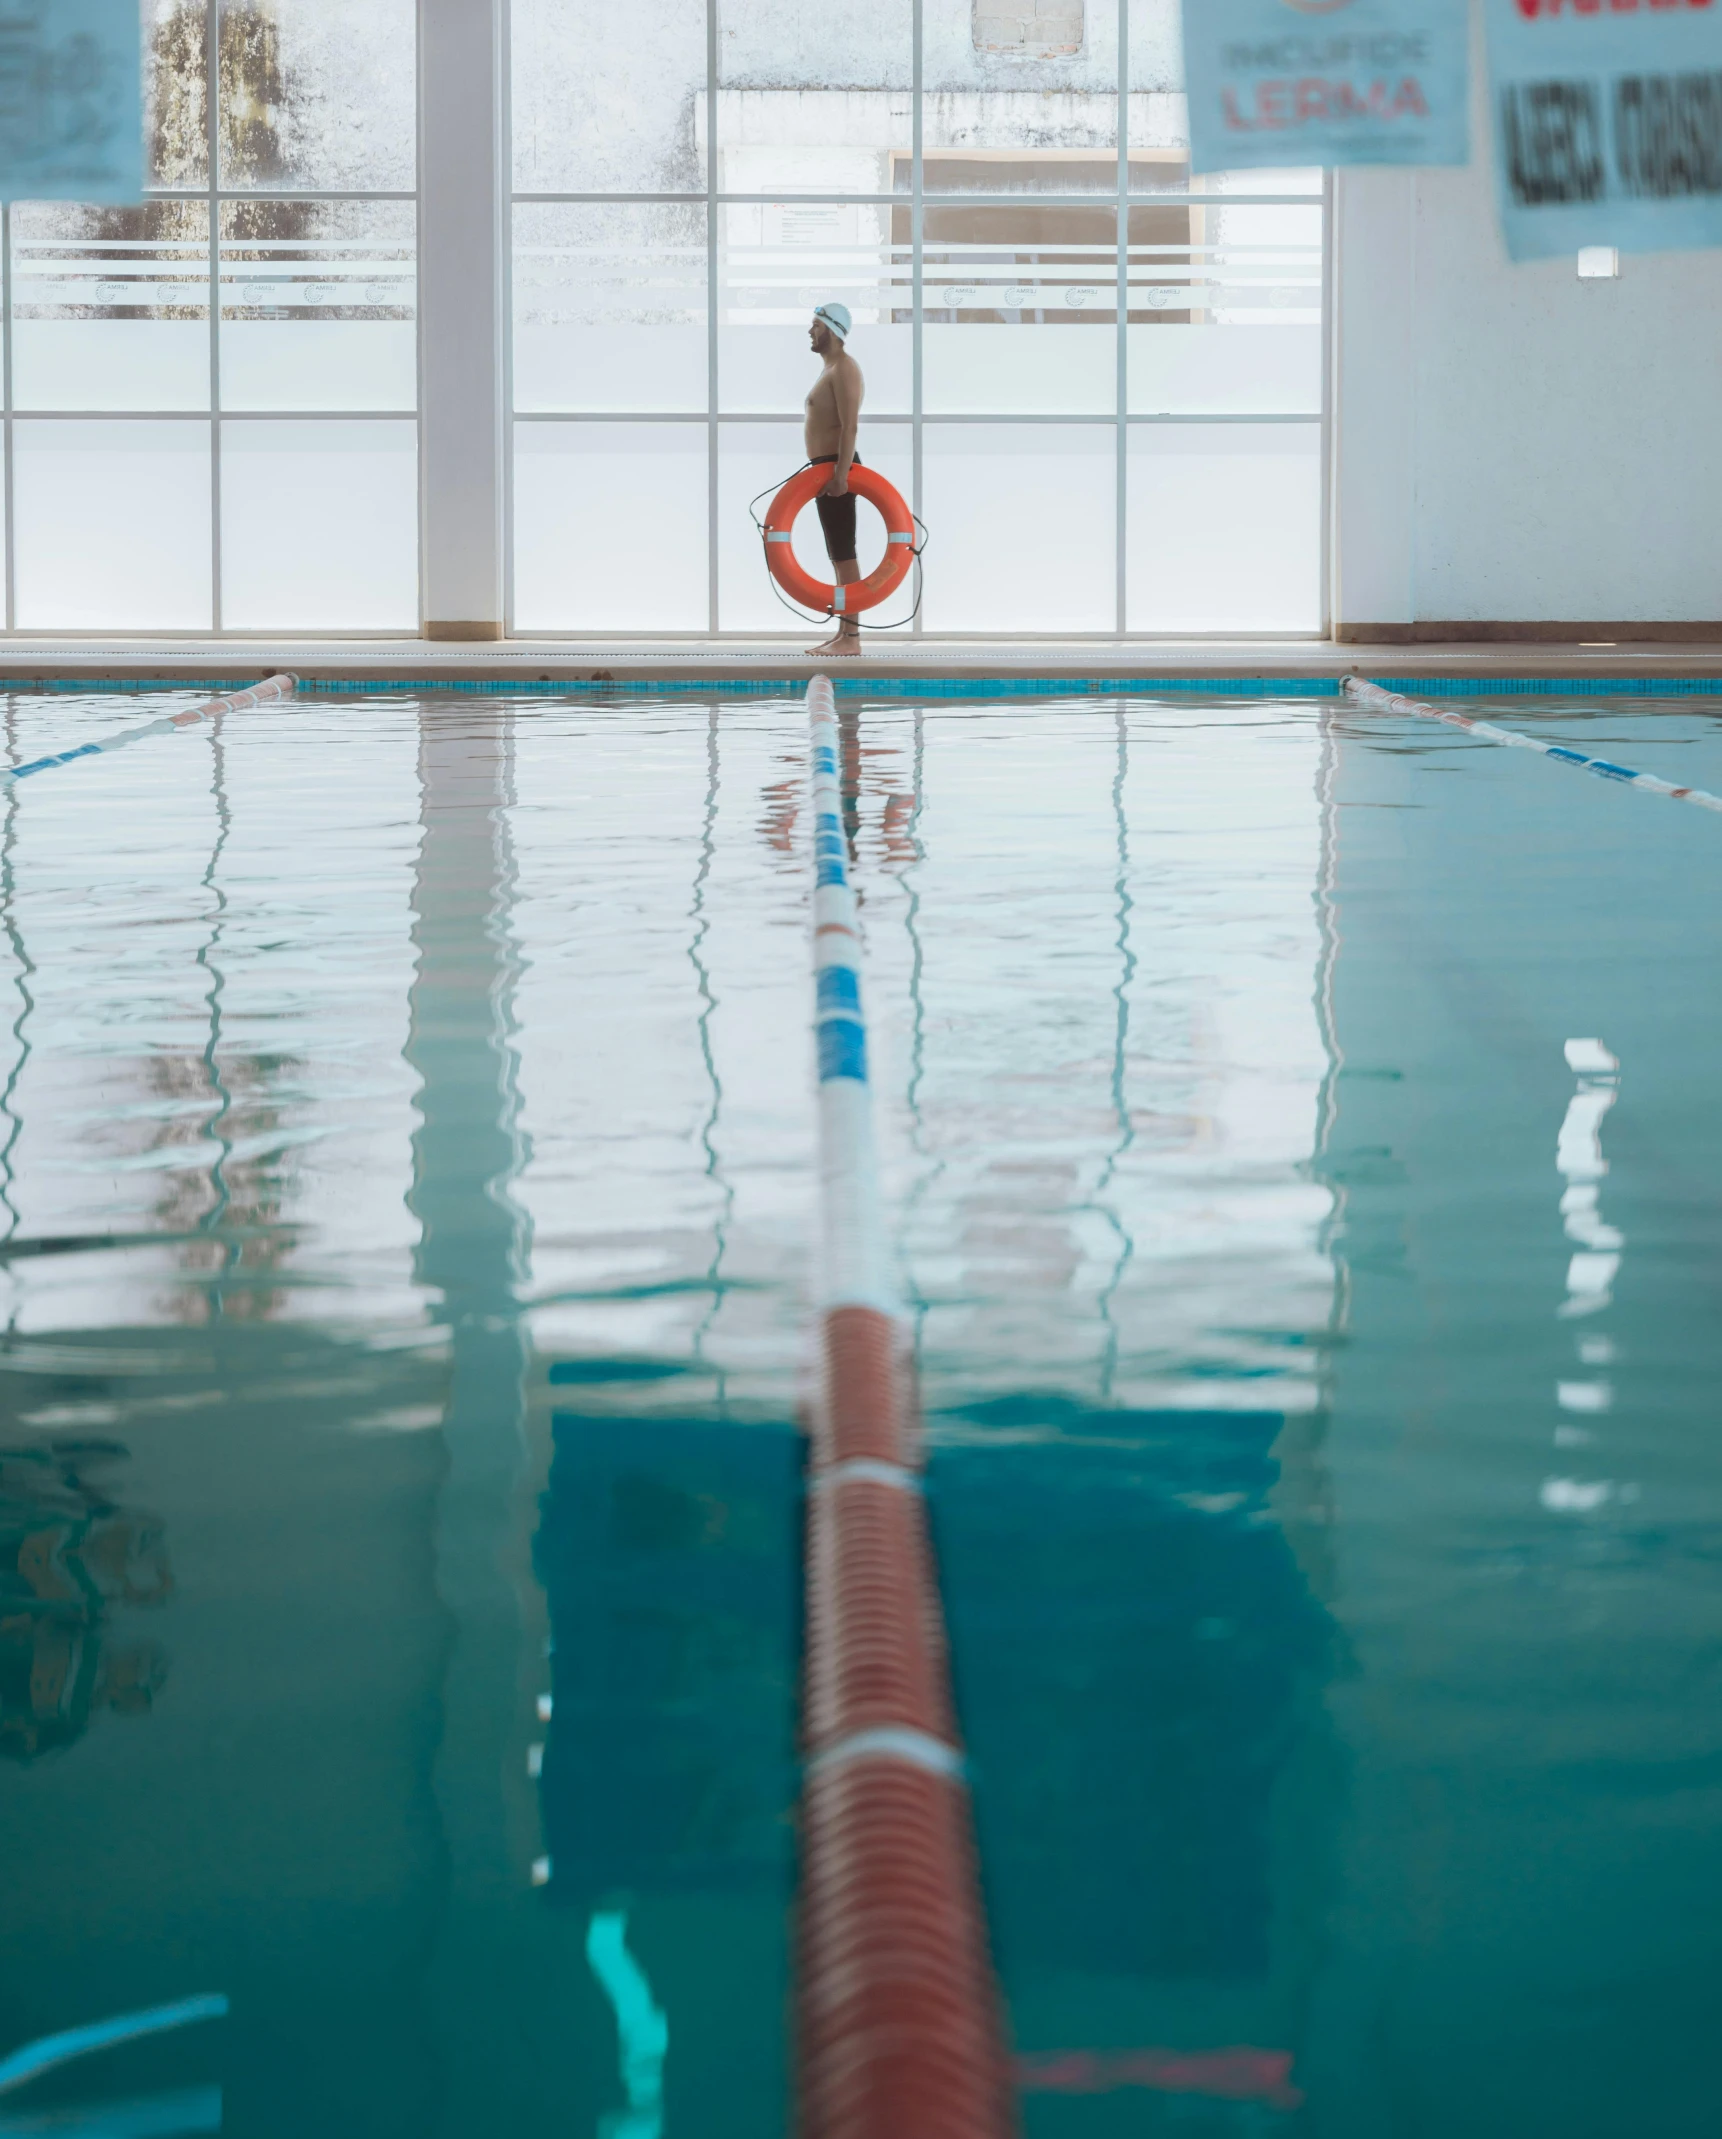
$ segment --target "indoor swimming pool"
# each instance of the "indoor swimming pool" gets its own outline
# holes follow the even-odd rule
[[[817,1191],[806,708],[785,694],[313,692],[18,781],[0,797],[0,1808],[11,1843],[0,1972],[0,2133],[228,2133],[235,2139],[769,2139],[789,2128],[802,1478]],[[860,892],[884,1190],[917,1345],[931,1504],[995,1955],[1029,2138],[1686,2139],[1722,2124],[1712,2007],[1722,1951],[1722,1456],[1715,1433],[1722,1352],[1722,820],[1460,732],[1315,696],[840,696],[845,839]],[[1681,783],[1722,791],[1722,698],[1590,701],[1515,693],[1461,709]],[[8,766],[63,753],[196,700],[47,691],[0,700]],[[46,2037],[201,1996],[196,2017],[8,2081],[7,2058]]]

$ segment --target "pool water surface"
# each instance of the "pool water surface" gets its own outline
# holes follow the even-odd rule
[[[11,1844],[0,1966],[0,2131],[768,2139],[788,2124],[802,1457],[817,1230],[805,714],[799,699],[318,694],[40,773],[0,795],[0,1806]],[[1684,2138],[1722,2125],[1712,2014],[1722,1958],[1722,1454],[1718,1454],[1722,821],[1454,731],[1312,698],[870,699],[843,694],[845,824],[862,898],[884,1182],[918,1348],[931,1503],[994,1942],[1030,2138]],[[1722,704],[1508,699],[1461,708],[1675,780],[1722,790]],[[4,701],[6,762],[20,765],[190,702],[51,694]],[[226,2008],[7,2083],[6,2057],[43,2037],[202,1995]]]

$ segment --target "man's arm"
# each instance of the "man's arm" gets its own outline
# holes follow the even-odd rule
[[[847,494],[849,472],[857,450],[862,391],[860,369],[852,360],[836,365],[832,381],[840,427],[840,442],[838,458],[825,494],[836,498]]]

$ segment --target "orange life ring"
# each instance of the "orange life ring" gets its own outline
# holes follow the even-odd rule
[[[915,523],[910,509],[896,488],[872,467],[852,465],[848,479],[849,490],[876,506],[886,523],[887,540],[884,558],[873,572],[857,582],[842,586],[818,581],[802,568],[793,552],[793,527],[800,513],[828,484],[832,472],[830,464],[805,467],[782,486],[768,511],[763,528],[767,567],[780,586],[799,604],[822,614],[853,615],[887,600],[908,574],[915,552]]]

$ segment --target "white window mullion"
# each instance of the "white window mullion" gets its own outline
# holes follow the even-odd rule
[[[1128,597],[1128,386],[1130,165],[1129,161],[1130,93],[1129,0],[1119,0],[1117,114],[1118,144],[1116,253],[1115,258],[1117,315],[1116,320],[1115,547],[1115,632],[1122,637],[1127,629]]]
[[[205,71],[206,187],[208,262],[210,503],[210,626],[218,634],[224,625],[222,452],[221,323],[220,99],[220,0],[206,0],[204,32]]]
[[[0,398],[3,402],[4,445],[3,477],[4,489],[4,629],[9,633],[16,629],[16,554],[14,493],[12,341],[13,282],[11,236],[12,210],[9,203],[0,208],[0,278],[3,282],[3,338],[0,342]]]
[[[912,510],[920,525],[924,507],[924,114],[925,37],[924,0],[913,0],[911,207],[912,382],[911,420],[912,470]],[[924,629],[921,599],[917,599],[910,632],[918,637]],[[922,586],[920,566],[916,568],[917,598]],[[894,229],[895,213],[892,209],[887,227]]]
[[[717,634],[721,623],[719,482],[720,474],[720,444],[718,426],[720,379],[720,210],[717,199],[719,176],[717,77],[718,73],[718,0],[706,0],[706,87],[707,393],[707,515],[708,633]]]

